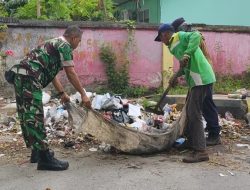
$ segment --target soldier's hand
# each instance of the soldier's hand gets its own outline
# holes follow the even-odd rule
[[[70,101],[70,97],[68,96],[66,92],[64,92],[61,96],[61,102],[62,104],[66,103]]]
[[[85,95],[83,96],[82,97],[82,102],[84,105],[85,106],[89,109],[91,109],[91,103],[89,98]]]

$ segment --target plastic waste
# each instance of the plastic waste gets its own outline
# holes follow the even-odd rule
[[[51,99],[51,95],[49,93],[43,92],[42,93],[42,101],[43,105],[47,104],[50,100]]]
[[[96,95],[92,101],[92,108],[98,110],[99,110],[103,107],[102,106],[106,100],[110,99],[111,97],[109,93],[102,95]]]
[[[228,98],[241,99],[246,99],[246,94],[228,94]]]
[[[110,97],[112,98],[107,99],[103,104],[101,107],[101,109],[110,110],[116,109],[120,109],[124,107],[122,106],[124,105],[120,104],[120,99],[115,97]]]
[[[174,144],[174,147],[178,147],[184,143],[185,142],[185,138],[180,138],[176,140]]]
[[[233,121],[234,119],[233,115],[228,111],[225,113],[225,119],[229,121]]]
[[[137,117],[141,116],[141,109],[140,111],[141,107],[141,106],[138,105],[128,104],[129,111],[128,112],[128,116],[131,116],[136,118]]]
[[[76,92],[76,93],[70,96],[70,101],[76,103],[81,103],[82,101],[81,96],[79,92]]]

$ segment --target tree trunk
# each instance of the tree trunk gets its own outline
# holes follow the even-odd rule
[[[41,17],[41,9],[40,0],[37,0],[37,18]]]

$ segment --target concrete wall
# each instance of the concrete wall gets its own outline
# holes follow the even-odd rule
[[[155,43],[153,41],[155,34],[155,29],[149,28],[135,30],[133,43],[126,49],[125,47],[128,39],[128,33],[125,26],[116,28],[110,27],[111,28],[105,27],[93,27],[83,26],[82,29],[84,31],[80,45],[74,52],[74,56],[75,68],[80,78],[81,82],[85,85],[92,84],[98,82],[102,82],[106,80],[105,69],[103,64],[99,58],[99,49],[103,43],[110,43],[116,52],[118,64],[123,64],[126,58],[128,58],[130,62],[129,68],[130,82],[131,84],[148,86],[149,87],[157,87],[161,85],[161,79],[162,48],[161,44]],[[42,27],[34,26],[30,27],[24,26],[17,26],[9,25],[7,40],[3,44],[3,49],[12,49],[16,55],[12,58],[8,58],[6,63],[10,66],[19,62],[28,51],[44,41],[44,40],[62,35],[64,31],[65,27]],[[62,81],[67,82],[66,74],[61,74]]]
[[[160,22],[171,22],[175,19],[182,16],[190,23],[201,23],[213,25],[227,25],[246,26],[250,26],[250,13],[249,9],[250,5],[250,0],[161,0],[161,17]]]
[[[210,55],[212,60],[212,64],[215,72],[221,75],[240,75],[246,71],[250,68],[250,33],[234,33],[222,32],[222,33],[207,31],[203,31],[202,34],[204,35],[208,49]],[[178,61],[175,60],[176,65],[175,63],[174,67],[176,71],[178,68]]]
[[[110,43],[115,50],[118,59],[118,63],[122,64],[127,57],[130,62],[129,68],[130,84],[143,85],[149,87],[159,87],[162,82],[162,71],[167,72],[173,68],[173,57],[167,53],[167,48],[163,48],[161,43],[154,42],[158,26],[145,24],[137,25],[135,30],[133,43],[128,48],[124,48],[128,40],[127,26],[116,23],[71,22],[63,22],[21,21],[11,22],[7,22],[9,27],[6,40],[2,43],[3,49],[12,49],[15,53],[14,58],[8,58],[7,63],[9,67],[15,63],[18,63],[28,51],[47,39],[61,35],[68,24],[79,24],[84,32],[81,44],[74,52],[75,67],[82,83],[85,85],[106,81],[106,77],[103,63],[99,60],[99,49],[103,43]],[[203,25],[194,26],[205,36],[209,51],[212,57],[215,72],[225,75],[231,75],[240,74],[245,71],[250,67],[250,27],[209,26]],[[61,77],[63,82],[67,82],[66,76],[62,74]],[[175,70],[179,64],[174,64]]]

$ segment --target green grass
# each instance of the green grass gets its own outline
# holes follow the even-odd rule
[[[246,72],[244,75],[240,76],[217,76],[217,80],[215,84],[214,85],[214,93],[219,94],[226,94],[233,93],[237,90],[243,88],[250,89],[250,72]],[[165,90],[161,87],[157,89],[148,89],[145,87],[128,87],[122,94],[123,96],[128,98],[137,97],[150,96],[150,100],[157,101],[159,100],[164,91]],[[171,95],[182,95],[187,94],[188,90],[188,86],[178,85],[177,86],[171,89],[168,94]],[[96,89],[97,94],[98,93],[112,92],[106,87],[102,88],[102,87],[98,89]]]

